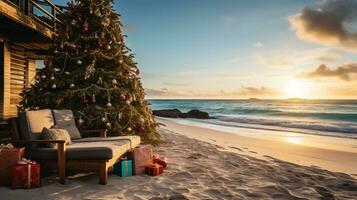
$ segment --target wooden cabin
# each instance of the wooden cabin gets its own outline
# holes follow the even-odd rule
[[[25,87],[29,87],[36,74],[36,63],[43,59],[46,55],[52,41],[52,36],[57,26],[61,24],[57,16],[62,13],[63,8],[56,5],[47,0],[0,0],[0,122],[0,130],[6,119],[17,115],[17,106],[21,99],[20,94]]]

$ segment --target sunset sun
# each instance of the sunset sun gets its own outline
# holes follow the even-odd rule
[[[308,98],[309,96],[309,88],[308,83],[302,80],[291,80],[287,82],[285,86],[285,96],[288,98]]]

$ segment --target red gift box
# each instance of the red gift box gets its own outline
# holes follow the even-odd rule
[[[167,158],[165,157],[161,157],[157,154],[154,154],[153,157],[153,162],[154,164],[158,164],[163,166],[165,169],[167,166]]]
[[[136,148],[131,152],[129,154],[129,159],[133,161],[133,173],[134,175],[138,175],[145,174],[145,168],[153,163],[152,154],[153,156],[152,146],[150,145],[143,145]]]
[[[10,186],[11,184],[11,170],[13,165],[17,163],[22,159],[24,154],[25,148],[11,148],[7,149],[1,149],[0,156],[0,186]]]
[[[15,164],[12,168],[12,188],[15,189],[28,189],[33,188],[40,187],[41,183],[40,172],[40,164],[37,164],[33,162],[34,163],[20,164]]]
[[[146,173],[147,174],[151,176],[155,176],[159,175],[163,173],[163,166],[158,164],[153,164],[151,165],[146,167],[145,171]]]

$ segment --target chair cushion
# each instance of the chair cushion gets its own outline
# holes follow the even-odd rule
[[[74,143],[66,147],[66,160],[105,160],[118,159],[127,152],[130,148],[130,142],[125,140],[121,140],[117,141],[97,142],[92,142]],[[52,148],[35,148],[33,149],[28,149],[26,153],[28,158],[34,160],[57,160],[57,150]]]
[[[76,126],[73,113],[71,110],[52,110],[55,122],[55,128],[66,129],[71,137],[72,140],[79,139],[81,138],[81,135]]]
[[[47,140],[64,140],[67,145],[70,144],[71,144],[71,138],[67,131],[68,130],[62,129],[56,129],[50,128],[52,129],[44,128],[41,134],[42,135],[42,139]],[[48,147],[55,148],[57,148],[57,144],[51,144],[53,143],[49,144],[48,143]]]
[[[117,136],[113,137],[93,137],[83,138],[71,141],[74,143],[94,142],[98,142],[102,141],[103,142],[107,141],[109,142],[114,141],[118,141],[122,140],[131,142],[129,143],[131,148],[135,148],[137,146],[141,143],[141,140],[139,136]]]
[[[20,120],[21,138],[24,140],[36,140],[40,139],[43,128],[51,128],[54,124],[54,120],[52,115],[52,111],[48,109],[44,109],[46,110],[29,111],[25,111],[27,112],[20,113]]]

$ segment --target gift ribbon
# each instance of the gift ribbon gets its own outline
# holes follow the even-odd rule
[[[30,189],[31,187],[31,164],[27,164],[28,168],[28,173],[27,184],[27,188]]]
[[[125,169],[126,167],[125,172],[125,176],[128,176],[128,167],[129,169],[128,165],[128,161],[124,161],[125,163]]]

